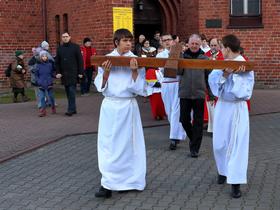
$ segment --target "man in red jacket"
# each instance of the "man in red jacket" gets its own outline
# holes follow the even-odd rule
[[[84,69],[84,76],[82,80],[81,81],[81,95],[84,96],[89,94],[93,73],[95,71],[95,67],[92,65],[91,64],[91,56],[97,55],[96,54],[96,49],[91,46],[92,43],[90,38],[86,37],[83,41],[83,46],[81,46],[81,52],[83,57]]]
[[[224,60],[222,53],[219,46],[218,39],[216,38],[211,38],[210,43],[210,50],[204,54],[212,60]]]

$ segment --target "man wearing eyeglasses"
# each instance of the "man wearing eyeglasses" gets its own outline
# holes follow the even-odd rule
[[[176,150],[177,146],[178,143],[186,138],[186,134],[182,125],[179,120],[180,116],[180,103],[178,95],[179,85],[179,76],[175,77],[177,78],[170,78],[164,77],[162,83],[162,89],[161,91],[162,97],[164,104],[165,109],[170,125],[170,134],[169,136],[170,140],[170,144],[169,149],[172,150]],[[168,58],[169,56],[170,51],[171,47],[174,43],[173,42],[172,36],[169,34],[163,34],[161,37],[162,46],[164,47],[164,50],[155,57],[160,58]],[[161,71],[164,72],[164,68],[160,68]]]

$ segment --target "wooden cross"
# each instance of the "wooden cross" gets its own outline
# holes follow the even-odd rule
[[[164,75],[167,77],[176,77],[176,70],[179,68],[203,70],[205,69],[209,70],[216,69],[226,69],[224,68],[238,69],[242,65],[246,67],[246,71],[249,71],[253,69],[254,65],[252,62],[244,61],[230,61],[212,60],[190,59],[178,58],[178,47],[175,47],[174,56],[172,54],[172,48],[170,54],[171,54],[169,58],[149,58],[136,57],[137,62],[139,67],[149,67],[154,68],[163,67],[167,73]],[[91,61],[92,65],[100,66],[104,61],[109,60],[111,61],[113,66],[125,66],[129,67],[130,63],[131,57],[119,56],[92,56]]]

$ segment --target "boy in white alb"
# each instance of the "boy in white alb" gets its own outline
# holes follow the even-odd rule
[[[143,130],[138,105],[135,99],[136,95],[145,95],[145,69],[138,69],[137,60],[132,58],[136,57],[131,51],[133,35],[126,29],[118,29],[114,35],[114,43],[116,47],[108,56],[123,56],[132,57],[130,62],[130,67],[114,67],[109,60],[105,61],[98,70],[98,74],[94,82],[98,91],[102,93],[105,97],[101,105],[98,132],[98,161],[99,169],[102,175],[101,182],[101,186],[99,190],[94,196],[107,198],[111,197],[112,191],[142,190],[145,188],[146,164],[146,157]]]
[[[254,71],[249,71],[245,72],[245,67],[243,66],[234,72],[232,69],[218,70],[213,70],[209,76],[209,83],[212,93],[219,98],[218,99],[215,109],[213,127],[213,147],[215,159],[218,171],[218,184],[222,184],[227,180],[227,184],[232,184],[232,190],[231,194],[233,198],[239,198],[241,195],[240,184],[247,184],[248,155],[249,151],[249,115],[246,100],[250,99],[253,90],[254,82]],[[239,39],[233,35],[228,35],[222,38],[222,52],[225,60],[244,61],[246,60],[239,54],[240,43]]]
[[[186,138],[186,133],[180,121],[180,100],[178,95],[179,87],[179,76],[175,77],[177,78],[170,78],[164,77],[162,81],[161,88],[161,92],[162,98],[167,116],[170,124],[170,136],[169,134],[170,144],[169,149],[172,150],[176,150],[177,146],[178,143]],[[168,58],[173,41],[172,36],[169,34],[163,34],[161,37],[163,47],[165,48],[162,52],[158,53],[156,57],[159,58]],[[160,68],[160,69],[163,73],[164,75],[164,68]]]

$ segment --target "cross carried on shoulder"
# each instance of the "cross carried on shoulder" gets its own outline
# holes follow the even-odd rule
[[[232,61],[210,60],[192,59],[188,59],[180,58],[181,46],[179,45],[174,45],[171,49],[169,58],[148,58],[136,57],[137,62],[139,67],[149,67],[156,68],[161,67],[165,68],[165,77],[176,77],[177,69],[185,68],[190,69],[205,70],[205,69],[209,70],[216,69],[223,69],[228,68],[236,70],[241,66],[245,66],[246,71],[249,71],[253,69],[254,65],[252,62],[244,61]],[[91,65],[101,66],[104,61],[109,60],[111,61],[113,66],[125,66],[129,67],[130,63],[131,57],[119,56],[93,56],[91,59]]]

